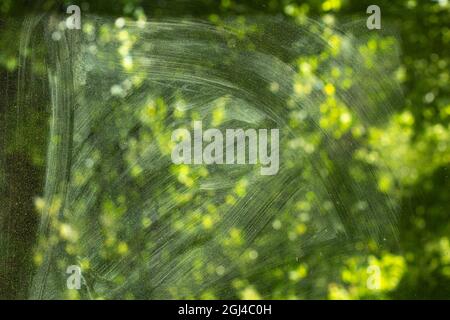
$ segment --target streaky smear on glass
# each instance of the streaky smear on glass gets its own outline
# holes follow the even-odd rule
[[[274,280],[284,278],[292,284],[292,296],[299,297],[296,288],[301,286],[303,299],[323,296],[329,282],[339,276],[334,267],[365,240],[379,247],[395,244],[397,235],[397,199],[384,193],[382,179],[369,161],[370,150],[360,149],[360,141],[366,139],[369,126],[382,126],[402,97],[393,74],[397,66],[398,51],[391,35],[380,33],[376,53],[367,46],[368,31],[363,22],[340,26],[308,19],[297,25],[272,17],[231,19],[216,25],[204,21],[179,19],[117,23],[113,20],[92,16],[84,17],[82,30],[65,30],[62,17],[28,18],[22,31],[23,50],[28,50],[33,41],[43,42],[47,52],[46,67],[51,105],[50,133],[47,157],[45,193],[37,202],[40,213],[39,244],[34,257],[37,268],[29,297],[43,299],[66,298],[274,298],[291,294],[278,291]],[[171,163],[172,132],[179,128],[193,129],[193,121],[201,121],[206,128],[280,129],[279,171],[274,175],[262,176],[258,165],[188,165]],[[67,268],[73,265],[81,267],[83,285],[80,290],[67,289]],[[37,31],[42,33],[38,40],[32,40]]]

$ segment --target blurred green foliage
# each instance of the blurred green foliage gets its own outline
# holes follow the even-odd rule
[[[376,170],[378,190],[401,205],[398,226],[398,246],[378,246],[374,240],[356,244],[352,255],[341,256],[333,262],[315,256],[251,277],[234,280],[230,286],[232,292],[226,297],[247,299],[268,298],[278,299],[323,298],[335,299],[450,298],[450,214],[448,167],[450,160],[450,101],[449,97],[450,7],[448,1],[408,1],[403,2],[379,1],[383,23],[398,31],[397,37],[373,38],[369,35],[361,48],[366,54],[369,64],[373,62],[377,52],[399,46],[401,62],[393,76],[401,83],[405,98],[389,119],[383,119],[383,124],[371,127],[365,132],[345,105],[333,98],[336,89],[331,80],[322,90],[328,97],[320,107],[321,116],[320,127],[336,139],[350,133],[360,144],[354,154],[355,161],[344,167],[333,168],[337,177],[364,175],[364,166],[354,165],[359,161]],[[207,19],[217,24],[226,16],[282,15],[299,24],[307,17],[346,22],[366,17],[365,10],[372,2],[337,0],[315,1],[236,1],[232,0],[212,1],[141,1],[123,0],[114,2],[100,1],[80,3],[82,10],[92,14],[129,17],[137,20],[145,18],[183,16]],[[14,121],[13,99],[2,96],[2,132],[5,157],[17,155],[42,176],[45,160],[48,111],[47,106],[40,106],[26,117],[27,121],[16,126],[6,124]],[[130,200],[118,195],[117,199],[103,199],[101,223],[109,251],[102,253],[106,261],[124,258],[132,248],[117,235],[121,232],[131,232],[119,224]],[[168,137],[158,120],[167,109],[166,101],[158,100],[144,106],[132,121],[139,121],[157,134],[153,136],[142,132],[128,141],[126,160],[132,163],[151,139],[157,139],[161,149],[169,147]],[[299,237],[307,238],[309,231],[309,216],[317,200],[314,194],[306,193],[295,205],[296,214],[281,213],[271,224],[272,232],[265,238],[278,237],[286,242]],[[17,36],[20,30],[0,27],[0,82],[3,86],[7,78],[16,80],[14,74],[19,65]],[[50,11],[61,12],[71,1],[61,4],[51,0],[33,2],[2,0],[0,4],[1,17],[19,18],[32,12]],[[229,260],[238,260],[243,275],[262,257],[257,244],[239,256],[232,256],[243,243],[242,231],[235,227],[223,241]],[[206,212],[180,215],[178,228],[192,223],[209,232],[220,218],[217,206],[211,203]],[[311,90],[307,75],[315,70],[319,57],[298,57],[299,76],[293,87],[295,95],[307,94]],[[77,226],[61,221],[56,221],[55,237],[63,243],[67,252],[83,256],[76,244],[78,239]],[[195,177],[205,175],[202,170],[181,166],[175,169],[181,186],[171,191],[175,196],[178,191],[194,187]],[[37,210],[59,211],[58,199],[48,205],[39,196],[43,192],[41,183],[34,183],[33,191],[28,190],[24,201],[34,202]],[[0,276],[0,297],[24,297],[27,293],[11,284],[11,272]],[[40,243],[40,249],[33,253],[26,250],[20,253],[27,257],[13,257],[14,261],[34,260],[29,265],[40,266],[48,243]],[[246,193],[246,180],[239,182],[223,201],[231,205]],[[211,290],[203,292],[177,292],[174,288],[173,297],[207,298],[223,298]],[[192,277],[201,277],[204,272],[223,273],[223,266],[195,266]],[[319,143],[313,133],[298,143],[305,149],[317,148]],[[118,173],[108,169],[107,163],[102,170],[108,173],[103,183],[112,183]],[[211,123],[219,124],[224,116],[220,104]],[[74,180],[82,185],[90,176],[74,172]],[[150,228],[152,220],[144,215],[141,222],[143,229]],[[138,180],[143,169],[134,165],[131,175]],[[192,201],[188,192],[177,198],[180,203]],[[331,69],[329,77],[341,80],[352,76],[335,74]],[[90,269],[90,259],[83,259],[80,263],[85,271]],[[10,82],[2,93],[18,91]],[[67,298],[79,298],[77,291],[68,291]],[[291,128],[297,128],[296,117],[292,117]],[[29,228],[27,221],[15,228]],[[328,41],[340,41],[331,35]],[[3,172],[3,176],[12,177],[11,173]],[[8,232],[3,223],[1,232]],[[24,192],[19,186],[15,192]],[[264,238],[259,247],[264,247]],[[245,21],[241,28],[245,32]]]

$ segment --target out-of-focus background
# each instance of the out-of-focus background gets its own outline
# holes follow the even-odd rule
[[[398,238],[393,245],[380,246],[376,241],[357,242],[355,247],[334,259],[316,254],[273,270],[235,279],[229,283],[226,297],[210,289],[203,292],[177,293],[174,288],[173,297],[207,298],[278,299],[418,299],[425,298],[446,299],[450,298],[450,203],[449,199],[450,125],[449,73],[450,31],[450,5],[447,0],[425,1],[376,1],[381,10],[382,26],[387,25],[395,36],[372,38],[368,32],[361,47],[369,59],[385,48],[398,48],[400,61],[393,75],[402,88],[403,97],[393,109],[390,118],[364,132],[359,132],[357,121],[352,121],[343,109],[330,102],[331,109],[323,111],[321,126],[337,139],[350,132],[359,143],[354,157],[371,167],[376,173],[378,191],[398,204]],[[132,0],[84,2],[30,1],[0,0],[0,242],[0,299],[26,298],[32,276],[41,263],[47,243],[38,240],[39,211],[42,207],[49,128],[49,106],[38,104],[48,98],[44,83],[33,83],[36,107],[19,116],[15,106],[26,88],[18,86],[20,27],[6,23],[10,20],[19,21],[28,15],[52,12],[63,13],[68,4],[78,4],[84,13],[105,17],[139,19],[182,17],[204,19],[216,24],[228,17],[241,18],[242,30],[246,29],[246,18],[262,15],[281,17],[301,25],[306,17],[324,22],[335,21],[337,25],[367,19],[366,8],[373,2],[344,0],[308,1],[273,0],[265,1],[206,0],[202,1],[154,1]],[[273,230],[270,236],[287,242],[309,237],[309,220],[318,197],[310,193],[294,205],[292,211],[271,222]],[[242,256],[229,259],[240,259],[240,269],[245,270],[258,263],[259,248],[247,249]],[[117,240],[111,260],[124,258],[133,249],[131,244]],[[211,210],[200,217],[200,223],[207,232],[218,218],[217,209],[211,206]],[[360,169],[352,161],[345,166],[333,167],[335,176],[342,179]],[[226,247],[239,247],[244,240],[239,229],[232,229]],[[64,224],[58,234],[63,241],[71,242],[72,230]],[[119,212],[123,209],[120,203],[105,202],[99,206]],[[305,56],[299,69],[314,65],[317,61]],[[33,63],[33,71],[42,80],[44,60],[41,67]],[[223,266],[206,266],[202,273],[212,268],[216,273],[224,273]],[[236,185],[233,197],[239,198],[246,186]],[[331,84],[323,88],[332,100],[335,89]],[[88,270],[90,262],[87,258],[79,262]],[[305,83],[300,83],[293,90],[305,90]],[[187,187],[195,177],[185,178],[183,182]],[[76,243],[67,248],[77,253]],[[120,298],[137,298],[126,293]],[[80,298],[69,292],[67,298]],[[150,225],[151,221],[144,220],[143,225]],[[151,297],[151,290],[142,294]],[[121,280],[116,276],[118,287]],[[383,41],[389,42],[384,48]]]

